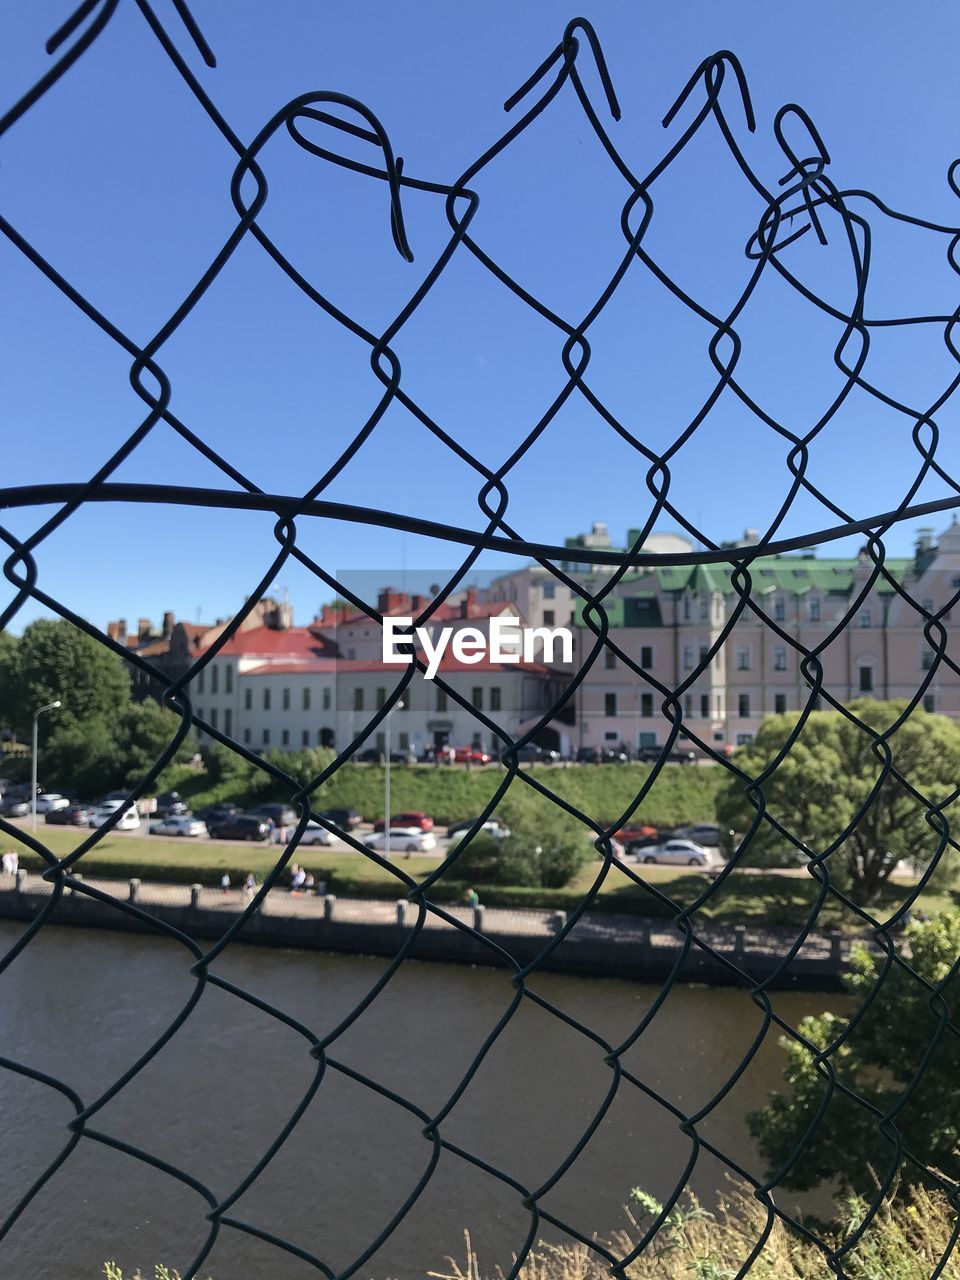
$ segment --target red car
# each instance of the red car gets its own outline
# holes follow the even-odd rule
[[[487,764],[492,761],[492,756],[488,753],[477,747],[458,747],[454,749],[454,763],[464,763]]]
[[[434,826],[434,820],[422,811],[408,811],[392,815],[390,821],[391,828],[417,828],[422,831],[431,831]],[[384,820],[380,819],[375,822],[373,829],[375,833],[384,830]]]
[[[648,843],[655,843],[659,834],[657,827],[639,822],[620,828],[615,834],[615,838],[627,846]]]

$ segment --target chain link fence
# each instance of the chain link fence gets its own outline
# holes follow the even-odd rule
[[[110,894],[82,876],[83,858],[109,834],[123,810],[59,858],[38,838],[0,821],[43,860],[49,897],[2,960],[6,970],[36,942],[68,890],[152,925],[179,947],[195,983],[190,997],[151,1048],[94,1099],[8,1055],[0,1066],[66,1098],[74,1112],[60,1151],[17,1203],[0,1230],[0,1242],[22,1215],[43,1206],[52,1178],[85,1142],[105,1144],[195,1191],[209,1225],[206,1242],[182,1273],[197,1276],[221,1231],[246,1232],[330,1277],[360,1275],[423,1194],[445,1152],[510,1190],[530,1219],[510,1274],[515,1277],[544,1230],[584,1244],[621,1276],[657,1241],[699,1157],[708,1154],[752,1188],[765,1222],[738,1275],[749,1273],[777,1221],[822,1250],[824,1271],[840,1275],[905,1168],[918,1172],[957,1206],[957,1187],[921,1150],[908,1149],[897,1127],[897,1115],[921,1086],[934,1054],[958,1036],[945,993],[957,966],[932,983],[917,973],[898,932],[933,873],[959,848],[946,812],[960,790],[945,800],[924,796],[898,764],[896,734],[938,678],[960,670],[948,651],[947,616],[960,602],[959,589],[938,609],[915,599],[888,565],[884,537],[905,521],[960,506],[960,487],[940,460],[938,416],[960,383],[960,368],[933,402],[919,408],[896,400],[865,374],[866,353],[877,330],[917,326],[939,337],[956,363],[956,313],[900,316],[872,313],[867,301],[874,222],[905,224],[932,240],[956,273],[958,229],[890,208],[868,192],[842,190],[828,176],[829,153],[803,108],[786,104],[773,121],[785,173],[772,191],[750,165],[737,138],[756,127],[747,80],[735,55],[722,50],[698,66],[663,119],[672,140],[648,173],[634,173],[616,143],[619,102],[598,37],[584,19],[570,22],[553,51],[505,104],[510,124],[499,139],[451,184],[407,172],[382,123],[365,104],[332,91],[294,97],[248,142],[235,131],[183,51],[192,44],[210,69],[216,60],[185,0],[165,19],[145,0],[134,8],[236,162],[230,191],[236,218],[224,243],[159,331],[145,345],[99,309],[31,240],[29,230],[0,217],[1,233],[74,309],[124,352],[144,416],[89,481],[0,489],[0,507],[54,507],[28,538],[0,529],[9,552],[3,571],[15,594],[0,621],[7,628],[29,600],[64,618],[166,689],[162,701],[180,716],[180,729],[128,796],[146,797],[193,727],[273,776],[299,814],[296,828],[255,895],[208,948],[154,917],[145,903]],[[312,797],[371,737],[425,666],[415,657],[330,766],[304,786],[197,714],[190,685],[231,639],[288,562],[298,564],[377,625],[382,616],[297,542],[303,524],[326,519],[405,531],[461,548],[463,561],[415,621],[425,626],[488,549],[530,558],[574,594],[595,643],[538,725],[516,740],[440,675],[435,684],[501,743],[502,776],[473,833],[511,788],[530,788],[592,830],[600,860],[594,884],[526,966],[433,894],[470,841],[462,842],[422,881],[348,833],[337,833],[358,855],[378,863],[409,903],[410,926],[399,949],[365,999],[325,1036],[221,977],[216,966],[291,864],[312,813]],[[175,412],[163,350],[232,257],[251,244],[309,301],[365,345],[383,394],[351,443],[315,484],[296,496],[266,493]],[[36,553],[75,514],[92,503],[179,504],[275,514],[275,557],[217,640],[175,681],[46,592]],[[292,1027],[316,1062],[314,1079],[271,1144],[238,1185],[216,1190],[128,1138],[122,1140],[98,1128],[97,1115],[178,1034],[210,985]],[[627,189],[624,205],[610,212],[622,231],[622,255],[590,307],[577,319],[558,315],[511,274],[474,235],[478,178],[563,96],[570,99]],[[301,1244],[239,1218],[234,1206],[278,1154],[331,1073],[340,1073],[416,1118],[430,1152],[421,1177],[377,1237],[340,1272]],[[486,466],[405,388],[396,341],[455,261],[467,257],[562,341],[562,372],[551,404],[499,467]],[[411,192],[441,196],[449,225],[449,241],[393,321],[381,333],[368,330],[304,277],[259,220],[268,193],[259,155],[270,139],[283,131],[315,159],[381,185],[396,252],[412,261],[404,204]],[[771,1034],[805,1044],[803,1031],[782,1017],[771,993],[811,937],[828,902],[862,925],[882,954],[879,979],[827,1044],[807,1043],[824,1081],[824,1106],[787,1163],[764,1179],[711,1143],[702,1130]],[[436,922],[472,935],[490,964],[508,974],[514,997],[444,1106],[433,1115],[338,1058],[337,1043],[399,971],[421,931]],[[446,1138],[445,1123],[522,1002],[531,1001],[588,1041],[610,1073],[607,1096],[562,1162],[540,1186],[529,1186]],[[628,273],[643,273],[713,331],[708,352],[716,375],[709,395],[662,453],[648,447],[637,427],[606,404],[590,379],[591,331]],[[549,545],[526,537],[509,508],[510,477],[570,401],[578,401],[646,463],[647,517],[625,552]],[[680,942],[676,963],[644,1018],[623,1043],[610,1043],[535,990],[536,974],[581,922],[615,866],[670,917]],[[670,732],[641,789],[616,825],[607,825],[553,793],[547,773],[522,768],[517,752],[574,699],[583,681],[608,652],[658,699]],[[636,1090],[671,1114],[690,1148],[687,1165],[640,1241],[620,1255],[543,1205],[548,1192],[578,1160],[621,1091]],[[743,243],[754,268],[728,313],[715,315],[664,270],[646,244],[658,184],[708,126],[764,207]],[[742,784],[756,818],[718,878],[686,905],[674,901],[637,865],[618,858],[612,834],[643,805],[675,746],[688,744]],[[683,958],[704,953],[755,1001],[762,1029],[736,1069],[695,1114],[686,1114],[625,1065],[624,1057],[645,1033],[681,977]],[[765,772],[755,777],[684,720],[684,696],[749,616],[796,655],[809,692],[798,720]],[[782,507],[753,546],[717,546],[673,497],[672,468],[723,397],[733,397],[757,427],[781,440],[790,479]],[[771,275],[804,305],[840,323],[844,333],[833,354],[840,387],[829,409],[802,434],[777,419],[738,382],[738,318]],[[480,525],[472,528],[331,501],[324,494],[396,404],[475,473]],[[714,566],[728,577],[737,598],[715,640],[676,687],[661,683],[612,637],[606,607],[630,571],[670,566]],[[812,849],[766,806],[764,785],[794,749],[816,707],[831,708],[853,726],[876,761],[876,785],[827,847]],[[781,947],[775,971],[757,983],[701,915],[743,861],[757,832],[771,832],[796,850],[818,889],[808,918]],[[824,678],[824,652],[850,629],[865,600],[881,586],[920,619],[932,658],[899,720],[884,730],[869,725],[833,694]],[[872,1120],[886,1156],[869,1210],[849,1228],[841,1246],[780,1205],[777,1192],[819,1125],[831,1122],[826,1102],[836,1093]],[[895,509],[857,519],[811,477],[811,448],[855,391],[900,414],[912,434],[917,464]],[[924,810],[931,834],[930,866],[883,919],[853,898],[832,873],[846,840],[893,781]],[[885,1113],[846,1084],[839,1064],[859,1025],[896,974],[917,987],[932,1009],[937,1026],[897,1104]],[[821,644],[807,648],[772,610],[753,569],[759,557],[818,547],[849,534],[863,534],[865,572]],[[49,40],[50,69],[0,120],[0,135],[29,126],[29,114],[86,55],[114,18],[120,0],[85,0]],[[223,476],[223,487],[128,483],[113,477],[156,431],[171,431]],[[855,284],[848,310],[792,273],[786,249],[802,236],[832,245]],[[702,550],[654,556],[643,545],[663,517],[691,535]],[[802,537],[781,532],[800,495],[818,503],[825,527]],[[919,503],[921,485],[935,475],[953,496]],[[366,161],[339,152],[335,139],[370,145]],[[947,1266],[949,1250],[928,1264],[933,1277]],[[603,580],[587,591],[577,564]],[[955,165],[949,185],[960,196]]]

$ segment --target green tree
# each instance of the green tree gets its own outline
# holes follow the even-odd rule
[[[505,801],[500,811],[510,830],[508,838],[494,838],[481,833],[473,839],[455,863],[454,874],[458,880],[528,887],[561,888],[569,883],[592,855],[589,830],[544,798],[524,796],[522,800],[512,798]]]
[[[890,775],[870,800],[883,766],[872,748],[872,737],[837,712],[813,712],[786,757],[762,785],[767,811],[815,854],[825,849],[852,823],[848,837],[829,859],[830,876],[863,905],[872,900],[902,857],[925,862],[936,849],[939,837],[926,820],[927,806],[915,799],[904,785]],[[949,718],[916,710],[889,740],[894,765],[911,785],[934,804],[944,801],[960,783],[960,726]],[[761,724],[754,742],[737,750],[735,763],[754,779],[769,765],[798,721],[799,713],[768,717]],[[722,827],[745,833],[756,815],[743,783],[732,778],[718,796],[717,815]],[[850,710],[875,731],[883,731],[897,719],[906,704],[865,699],[850,703]],[[745,860],[761,862],[771,849],[784,851],[789,844],[764,823],[747,849]]]
[[[163,707],[151,697],[141,702],[128,702],[117,718],[115,739],[118,762],[119,785],[131,786],[141,779],[168,746],[180,727],[181,719],[176,713]],[[179,746],[168,768],[184,763],[192,757],[196,749],[195,735],[190,731]],[[163,790],[165,786],[163,772],[156,783],[156,790]]]
[[[810,1136],[806,1133],[828,1091],[828,1077],[812,1052],[789,1037],[780,1040],[788,1055],[784,1075],[787,1090],[772,1094],[766,1109],[750,1114],[749,1124],[772,1171],[784,1167],[802,1144],[801,1154],[786,1178],[786,1184],[803,1190],[835,1177],[859,1192],[869,1189],[870,1170],[884,1172],[894,1155],[892,1125],[886,1133],[873,1107],[883,1115],[896,1107],[895,1122],[905,1148],[926,1165],[954,1180],[960,1178],[960,1109],[956,1090],[960,1072],[960,1038],[956,1029],[960,1006],[960,980],[953,968],[960,954],[960,912],[907,927],[910,966],[932,987],[946,980],[939,1000],[912,974],[895,965],[883,978],[879,994],[843,1045],[828,1057],[837,1080],[864,1100],[864,1106],[835,1090],[821,1120]],[[880,977],[884,959],[860,946],[855,952],[846,987],[862,1005]],[[801,1020],[799,1030],[820,1052],[833,1044],[847,1026],[845,1019],[831,1012]],[[908,1180],[917,1181],[921,1172],[906,1160],[899,1172]],[[927,1051],[935,1045],[916,1083],[915,1078]]]
[[[129,703],[130,683],[121,658],[65,620],[40,619],[28,625],[15,645],[0,653],[0,674],[3,680],[3,706],[10,728],[23,740],[29,740],[33,716],[38,707],[58,699],[63,703],[56,713],[56,728],[63,729],[86,725],[97,720],[111,721]]]

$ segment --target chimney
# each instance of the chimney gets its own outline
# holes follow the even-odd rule
[[[461,603],[461,610],[460,614],[461,618],[466,619],[474,616],[475,612],[477,593],[476,588],[470,586],[466,592],[465,596]]]
[[[138,622],[137,638],[141,643],[145,642],[149,639],[151,632],[151,622],[149,618],[143,617],[139,617]]]
[[[121,618],[116,624],[117,629],[116,634],[116,638],[120,644],[126,644],[127,632],[127,624],[126,619]]]
[[[419,594],[413,594],[411,597],[411,612],[415,615],[419,615],[424,606],[424,597]]]
[[[169,639],[172,635],[174,624],[174,615],[173,611],[165,611],[163,615],[162,635],[164,639]]]
[[[917,558],[932,549],[933,543],[933,530],[929,527],[918,528],[915,544],[915,551]]]
[[[382,614],[388,614],[393,613],[404,607],[409,606],[410,598],[406,593],[399,592],[395,587],[388,586],[379,591],[377,609]]]
[[[107,632],[108,638],[115,641],[118,639],[119,631],[119,623],[116,621],[110,621],[107,625]]]

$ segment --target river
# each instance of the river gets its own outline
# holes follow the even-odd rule
[[[299,1033],[211,984],[180,1033],[90,1122],[101,1131],[128,1141],[191,1173],[219,1196],[225,1196],[263,1154],[311,1083],[316,1065]],[[49,927],[3,975],[2,1055],[68,1082],[87,1104],[132,1064],[168,1024],[193,989],[187,951],[169,940]],[[339,1272],[357,1257],[396,1212],[427,1166],[431,1152],[418,1118],[343,1074],[330,1070],[293,1136],[232,1210],[235,1216],[303,1246]],[[95,1280],[107,1258],[152,1277],[154,1263],[185,1267],[205,1235],[206,1202],[174,1179],[96,1141],[84,1139],[0,1245],[0,1273],[19,1279]],[[526,999],[441,1127],[444,1137],[532,1188],[546,1181],[579,1139],[610,1087],[611,1073],[597,1044]],[[443,1106],[514,993],[507,972],[409,961],[329,1052],[434,1115]],[[662,1196],[681,1173],[691,1147],[666,1109],[626,1083],[582,1155],[541,1204],[585,1233],[604,1235],[624,1225],[622,1207],[633,1185]],[[490,1274],[523,1242],[530,1220],[517,1192],[453,1154],[444,1152],[423,1196],[381,1250],[359,1269],[357,1276],[413,1280],[463,1252],[463,1227],[470,1228]],[[758,1033],[762,1015],[744,992],[678,986],[623,1063],[669,1101],[689,1113],[703,1105],[733,1069]],[[367,994],[386,966],[383,960],[234,946],[215,962],[215,972],[325,1035]],[[0,1069],[4,1138],[0,1177],[0,1209],[6,1213],[62,1146],[72,1112],[66,1100],[47,1086]],[[625,981],[540,975],[529,988],[612,1043],[624,1040],[650,1007],[658,989]],[[699,1131],[731,1156],[762,1173],[743,1120],[779,1079],[782,1055],[771,1032],[747,1072]],[[242,1232],[225,1226],[201,1274],[219,1280],[299,1280],[319,1274],[312,1266]],[[777,1011],[792,1022],[841,998],[789,993],[774,996]],[[723,1166],[701,1154],[691,1184],[708,1199],[723,1185]],[[0,932],[3,950],[19,935],[19,926],[3,923]]]

